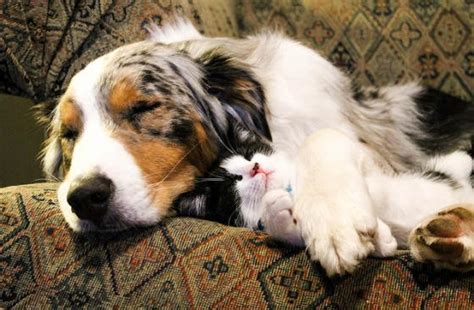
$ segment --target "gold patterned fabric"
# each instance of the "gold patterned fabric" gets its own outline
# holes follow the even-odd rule
[[[371,85],[380,86],[407,80],[420,79],[425,85],[429,85],[470,101],[474,101],[474,2],[465,0],[361,0],[339,1],[318,0],[296,1],[274,1],[240,0],[237,12],[241,34],[251,34],[263,27],[280,30],[318,50],[326,57],[349,73],[362,85]]]
[[[202,33],[212,36],[220,35],[237,36],[237,27],[233,3],[225,0],[210,1],[202,0],[181,0],[177,1],[163,0],[156,1],[148,0],[115,1],[105,0],[90,1],[84,0],[49,1],[45,0],[29,1],[6,0],[0,2],[0,91],[28,97],[38,101],[52,100],[64,91],[73,75],[92,60],[124,44],[144,39],[146,35],[144,27],[148,22],[165,23],[175,16],[186,15]]]
[[[114,235],[76,235],[68,228],[57,205],[55,184],[39,184],[0,189],[0,307],[24,309],[29,308],[108,308],[204,309],[329,308],[333,309],[372,308],[382,307],[403,309],[418,308],[469,309],[474,297],[474,274],[456,274],[448,272],[436,272],[431,266],[415,263],[406,252],[389,259],[368,259],[350,276],[327,278],[319,265],[311,262],[303,250],[271,244],[265,234],[190,218],[173,218],[151,228],[133,230]]]

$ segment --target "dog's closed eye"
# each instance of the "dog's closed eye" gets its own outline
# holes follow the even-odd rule
[[[160,107],[161,103],[157,101],[151,102],[150,102],[142,100],[137,102],[134,105],[128,109],[125,114],[125,118],[129,120],[137,120],[137,118],[141,115],[145,113],[150,112]]]
[[[61,138],[68,141],[74,141],[77,137],[79,133],[78,132],[78,131],[72,128],[63,128],[60,135]]]

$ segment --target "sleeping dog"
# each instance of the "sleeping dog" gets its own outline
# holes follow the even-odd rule
[[[74,76],[56,108],[46,116],[50,124],[49,135],[44,152],[43,162],[45,174],[62,180],[58,193],[59,204],[66,220],[74,231],[103,230],[117,230],[156,223],[171,213],[173,201],[193,189],[201,177],[227,155],[238,152],[249,139],[248,135],[271,142],[275,153],[288,161],[287,169],[295,172],[298,189],[295,193],[295,216],[301,223],[303,239],[313,259],[320,261],[329,274],[350,272],[370,251],[377,222],[367,199],[358,183],[361,173],[356,161],[324,169],[317,175],[306,173],[305,163],[292,161],[302,143],[309,135],[322,128],[332,128],[365,145],[372,159],[394,173],[417,170],[434,154],[450,152],[457,149],[470,150],[474,131],[474,106],[413,83],[363,91],[354,85],[348,77],[316,52],[280,34],[264,33],[244,39],[202,37],[189,22],[179,21],[165,28],[151,27],[149,40],[123,46],[93,61]]]

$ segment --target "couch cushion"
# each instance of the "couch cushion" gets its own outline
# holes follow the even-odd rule
[[[317,306],[343,308],[387,306],[405,309],[423,307],[468,308],[474,297],[474,274],[456,274],[448,272],[436,272],[429,266],[416,263],[405,252],[392,259],[367,259],[353,275],[329,279],[318,264],[311,263],[304,251],[272,244],[264,234],[190,218],[173,218],[153,227],[114,234],[92,235],[78,235],[71,232],[63,220],[57,204],[55,184],[35,184],[0,189],[0,307],[12,307],[25,308],[94,306],[135,308],[141,306],[195,308],[254,307],[261,310],[270,306],[280,308]]]
[[[382,85],[421,77],[423,83],[468,100],[474,101],[474,37],[472,12],[473,6],[472,1],[456,0],[447,2],[414,0],[391,1],[264,1],[242,0],[236,13],[241,34],[257,32],[263,26],[273,29],[278,29],[320,51],[334,63],[353,75],[361,85]]]

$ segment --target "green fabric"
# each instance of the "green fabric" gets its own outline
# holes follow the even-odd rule
[[[453,308],[466,309],[472,306],[474,295],[474,273],[462,275],[443,271],[437,274],[430,266],[416,263],[405,253],[391,259],[367,259],[353,275],[329,279],[318,264],[311,263],[304,251],[285,247],[269,243],[265,234],[189,218],[174,218],[154,227],[121,233],[117,235],[97,235],[83,236],[72,233],[62,218],[57,202],[54,183],[0,189],[0,307],[31,308],[93,306],[135,308],[142,306],[161,308],[250,308],[261,309],[269,307],[282,308],[330,307],[335,308],[395,307],[402,309],[426,307]]]

